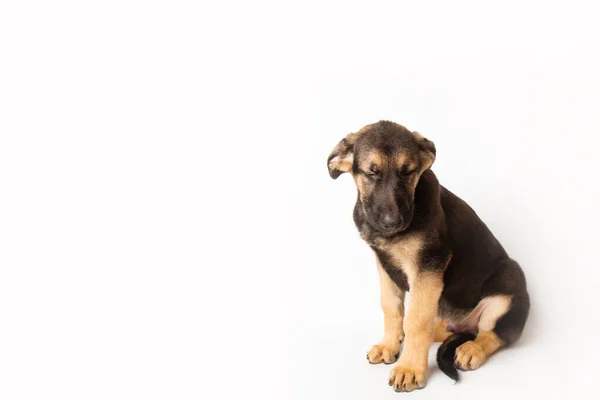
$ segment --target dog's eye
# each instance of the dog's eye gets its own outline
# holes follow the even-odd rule
[[[377,173],[377,166],[374,164],[373,163],[370,167],[370,172]]]
[[[409,169],[411,168],[402,168],[402,169],[398,171],[399,175],[406,176],[408,176],[414,173],[416,169],[415,168]]]
[[[376,166],[375,165],[371,165],[369,169],[370,170],[364,170],[363,173],[368,177],[371,179],[377,179],[379,176],[379,171],[378,171]]]
[[[378,174],[377,166],[373,164],[372,164],[369,169],[369,170],[365,172],[367,175],[373,177],[373,176],[377,176]]]

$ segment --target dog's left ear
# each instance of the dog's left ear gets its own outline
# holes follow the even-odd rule
[[[351,133],[339,142],[332,151],[329,156],[327,161],[329,174],[331,178],[336,179],[343,173],[351,171],[354,159],[354,145],[358,135],[355,133]]]
[[[412,132],[419,146],[422,165],[422,170],[424,171],[430,168],[434,162],[436,158],[436,149],[435,144],[431,141],[427,139],[417,132]]]

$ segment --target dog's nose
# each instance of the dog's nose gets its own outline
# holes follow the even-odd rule
[[[384,213],[382,220],[382,224],[385,228],[390,229],[395,228],[401,225],[402,221],[402,217],[398,214],[389,213],[385,214]]]

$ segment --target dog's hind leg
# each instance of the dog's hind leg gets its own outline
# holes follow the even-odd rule
[[[478,304],[483,308],[477,325],[478,333],[474,341],[468,341],[457,348],[455,360],[456,366],[464,370],[471,370],[476,369],[493,353],[501,347],[512,343],[520,337],[528,315],[529,307],[529,299],[526,289],[524,276],[519,266],[512,260],[507,260],[505,264],[496,271],[486,286],[486,293],[505,293],[501,294],[488,295]]]
[[[501,295],[497,295],[484,298],[478,305],[482,309],[477,327],[478,331],[476,338],[463,344],[456,349],[455,363],[457,367],[463,370],[472,370],[476,369],[494,352],[504,345],[504,341],[502,341],[494,331],[494,328],[498,319],[509,312],[512,300],[511,296]]]
[[[433,341],[436,342],[442,342],[452,335],[452,332],[447,331],[448,323],[440,318],[438,318],[434,323],[434,337]]]

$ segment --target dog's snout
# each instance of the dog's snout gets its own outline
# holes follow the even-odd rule
[[[402,223],[402,219],[400,215],[395,213],[385,213],[382,217],[382,225],[386,228],[390,229],[395,228],[401,225]]]

